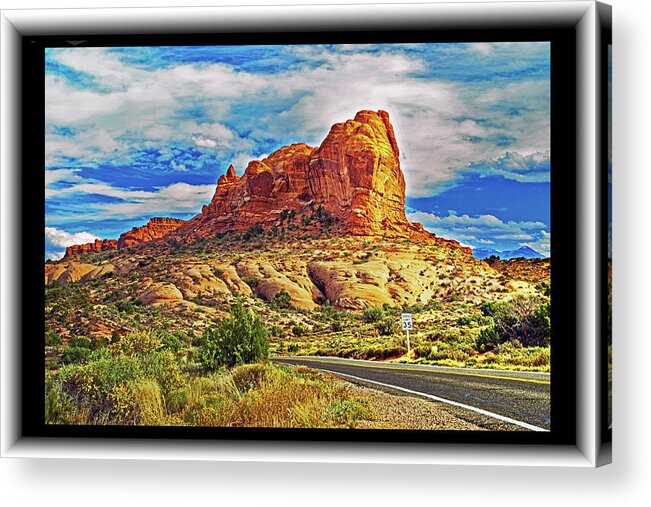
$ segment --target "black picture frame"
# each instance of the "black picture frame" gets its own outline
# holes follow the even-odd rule
[[[411,16],[420,9],[387,20],[378,15],[367,20],[346,17],[346,12],[307,25],[292,21],[275,22],[245,19],[238,25],[206,30],[204,24],[187,22],[171,26],[148,25],[145,14],[141,29],[115,30],[106,22],[101,30],[83,30],[79,24],[60,27],[57,34],[43,29],[17,33],[20,106],[15,114],[21,140],[16,147],[16,188],[20,197],[15,220],[19,232],[15,246],[21,258],[16,296],[21,308],[13,308],[18,327],[13,344],[19,348],[20,370],[19,422],[16,442],[65,442],[73,448],[79,443],[111,441],[127,442],[148,440],[148,446],[169,442],[216,441],[227,446],[291,444],[310,447],[328,443],[347,450],[369,446],[384,453],[392,445],[424,445],[434,452],[446,443],[489,451],[493,448],[505,446],[518,453],[525,449],[560,449],[563,454],[582,447],[581,424],[599,417],[581,414],[581,405],[592,397],[603,406],[604,387],[602,367],[600,383],[586,393],[580,361],[584,360],[581,337],[584,327],[582,305],[586,304],[585,280],[580,268],[588,254],[598,264],[600,257],[595,244],[592,253],[587,253],[581,233],[588,225],[582,205],[585,200],[582,172],[585,135],[596,144],[584,127],[582,98],[579,89],[591,77],[582,72],[584,44],[597,43],[588,39],[582,24],[590,11],[597,19],[610,19],[608,8],[591,11],[592,1],[582,9],[548,5],[547,13],[521,5],[486,22],[470,9],[463,15],[434,17],[437,7],[421,18]],[[44,307],[42,254],[44,247],[44,182],[39,168],[44,166],[44,47],[68,47],[71,40],[87,46],[340,43],[400,42],[550,41],[551,61],[551,196],[552,260],[551,431],[543,433],[509,432],[292,429],[87,426],[56,426],[44,424],[44,355],[44,317],[32,311]],[[594,449],[594,464],[608,461],[608,434],[602,431],[601,446]],[[603,189],[596,199],[593,219],[603,223]],[[603,272],[597,276],[597,291],[603,295]],[[566,330],[576,330],[576,341],[566,337]],[[603,109],[603,93],[597,90],[599,104]],[[594,160],[603,160],[603,148]],[[576,164],[577,172],[566,170]],[[598,178],[595,166],[592,177]],[[603,326],[603,305],[600,320]]]

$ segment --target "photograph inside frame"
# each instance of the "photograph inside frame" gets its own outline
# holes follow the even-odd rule
[[[551,119],[550,42],[515,42],[69,47],[45,48],[45,232],[43,257],[45,277],[45,425],[384,430],[537,432],[551,430],[550,372],[551,368]]]

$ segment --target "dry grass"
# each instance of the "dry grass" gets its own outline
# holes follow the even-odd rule
[[[224,370],[205,377],[194,379],[187,388],[182,389],[170,407],[173,415],[187,424],[205,426],[230,426],[292,428],[353,427],[361,418],[370,416],[370,411],[364,401],[353,396],[351,391],[341,386],[334,387],[323,379],[319,373],[303,368],[287,368],[266,363],[240,366],[231,370]]]

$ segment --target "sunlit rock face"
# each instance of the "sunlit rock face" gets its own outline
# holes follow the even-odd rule
[[[388,112],[363,110],[357,113],[353,119],[332,126],[329,133],[317,149],[301,143],[283,147],[261,161],[256,160],[249,163],[242,177],[237,176],[232,165],[219,179],[215,193],[210,203],[202,208],[203,212],[178,231],[192,231],[202,237],[217,232],[244,230],[256,224],[271,226],[277,223],[282,210],[293,210],[298,213],[321,207],[337,222],[339,232],[355,235],[379,235],[430,238],[429,234],[418,224],[409,223],[405,215],[405,182],[399,159],[399,150]]]

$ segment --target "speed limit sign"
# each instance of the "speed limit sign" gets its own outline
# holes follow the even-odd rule
[[[413,330],[413,326],[412,315],[411,313],[403,313],[401,314],[402,326],[402,330]]]

